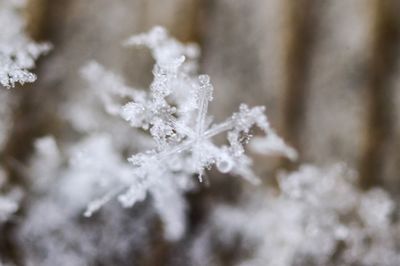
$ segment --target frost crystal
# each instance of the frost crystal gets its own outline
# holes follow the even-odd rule
[[[48,52],[50,48],[50,44],[38,44],[33,42],[24,32],[25,23],[18,9],[23,7],[25,1],[0,0],[0,25],[2,25],[0,39],[0,84],[6,88],[14,87],[16,83],[24,84],[26,82],[33,82],[36,80],[36,76],[27,70],[34,68],[35,64],[35,60],[42,54]]]
[[[246,260],[242,261],[239,265],[274,265],[278,266],[295,265],[382,265],[389,266],[400,265],[400,251],[397,244],[400,237],[398,225],[392,219],[395,209],[394,203],[384,191],[376,188],[366,192],[362,192],[354,185],[355,175],[342,165],[337,165],[331,168],[321,169],[311,166],[304,166],[297,172],[281,176],[279,180],[280,193],[277,197],[270,193],[252,193],[242,208],[236,208],[225,206],[216,207],[211,223],[214,227],[212,235],[217,235],[224,244],[231,243],[236,235],[242,236],[244,245],[252,250],[251,256]],[[204,249],[208,246],[202,244]]]
[[[145,198],[147,193],[151,194],[156,207],[166,225],[167,237],[171,239],[180,238],[184,229],[184,214],[185,204],[183,193],[192,187],[192,176],[197,175],[201,182],[207,170],[214,166],[221,172],[241,176],[253,183],[258,183],[259,179],[251,169],[252,159],[246,155],[244,145],[250,141],[252,127],[258,127],[266,135],[257,140],[262,148],[261,152],[268,154],[279,154],[294,159],[296,155],[295,151],[287,146],[271,128],[261,106],[251,108],[244,104],[231,117],[220,123],[214,123],[208,113],[208,105],[213,99],[213,88],[208,75],[197,76],[197,60],[199,53],[197,46],[191,44],[185,45],[168,36],[167,32],[162,27],[157,27],[148,32],[129,38],[124,44],[129,45],[145,45],[150,49],[156,62],[153,71],[154,78],[148,91],[127,86],[120,77],[109,72],[96,62],[89,63],[82,71],[84,77],[96,91],[108,114],[119,116],[128,122],[132,128],[147,131],[153,140],[152,148],[131,156],[128,160],[131,164],[127,174],[117,178],[124,189],[111,192],[90,204],[85,214],[89,216],[111,198],[115,193],[119,194],[118,199],[126,208]],[[226,133],[228,145],[218,145],[213,141],[214,137],[224,133]],[[104,161],[104,165],[111,163]]]

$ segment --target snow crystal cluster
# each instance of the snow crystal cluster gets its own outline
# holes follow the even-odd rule
[[[16,83],[23,84],[27,82],[32,82],[36,80],[36,75],[28,71],[35,66],[35,61],[40,55],[49,51],[51,47],[48,43],[38,44],[32,41],[24,32],[25,22],[20,12],[22,7],[25,5],[25,1],[21,0],[0,0],[0,26],[2,24],[0,38],[0,84],[7,88],[14,87]]]
[[[277,195],[271,192],[252,193],[239,208],[223,205],[216,207],[213,213],[210,224],[194,246],[192,254],[195,261],[200,265],[201,257],[213,257],[212,244],[207,243],[205,235],[217,236],[223,245],[234,243],[238,238],[242,239],[242,248],[247,249],[247,259],[240,261],[239,265],[273,265],[277,266],[298,265],[376,265],[389,266],[400,265],[400,248],[398,244],[400,240],[400,226],[392,220],[396,209],[394,203],[383,190],[376,188],[364,192],[359,190],[355,184],[356,178],[355,174],[342,165],[336,165],[330,168],[320,169],[309,165],[301,166],[299,171],[284,175],[279,178],[279,185],[280,191]]]

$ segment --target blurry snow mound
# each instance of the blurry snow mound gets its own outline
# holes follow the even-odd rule
[[[239,243],[239,250],[244,250],[239,265],[273,265],[277,266],[298,265],[364,265],[369,266],[378,265],[391,266],[400,265],[399,226],[393,219],[395,208],[394,203],[386,192],[377,188],[362,192],[355,184],[357,175],[341,164],[330,167],[321,169],[310,165],[304,165],[296,172],[281,175],[279,179],[280,192],[266,191],[251,192],[243,201],[241,206],[237,207],[224,205],[217,206],[214,210],[209,223],[194,243],[192,250],[192,257],[195,264],[200,266],[201,256],[208,256],[213,259],[213,241],[229,247],[234,243]]]

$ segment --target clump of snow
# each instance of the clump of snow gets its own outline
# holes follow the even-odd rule
[[[16,83],[23,84],[27,82],[34,82],[37,76],[29,71],[31,69],[35,66],[35,60],[41,55],[46,53],[51,49],[51,45],[44,43],[39,44],[32,41],[24,31],[25,26],[25,22],[21,14],[19,9],[23,7],[26,1],[20,1],[0,0],[0,25],[2,25],[0,39],[0,84],[7,88],[14,87]]]
[[[364,192],[356,187],[356,174],[340,164],[332,167],[322,169],[309,165],[304,165],[296,172],[282,175],[279,179],[280,193],[262,190],[257,193],[253,192],[244,201],[243,205],[234,207],[225,205],[221,205],[215,208],[210,223],[194,248],[194,254],[201,252],[212,257],[212,245],[204,240],[204,235],[212,235],[218,238],[225,245],[229,245],[236,237],[241,236],[243,248],[249,251],[247,259],[242,260],[238,265],[274,265],[278,266],[295,265],[345,265],[382,265],[389,266],[400,265],[400,250],[397,244],[400,237],[398,224],[394,221],[392,216],[395,211],[395,205],[386,192],[377,188]]]
[[[113,146],[109,135],[103,134],[92,134],[75,143],[59,142],[52,136],[47,136],[37,139],[35,143],[35,153],[32,157],[27,173],[28,190],[25,196],[26,202],[23,219],[19,220],[15,236],[15,240],[24,256],[21,260],[24,265],[94,265],[98,264],[119,265],[124,261],[136,258],[136,254],[145,254],[150,236],[154,234],[154,223],[156,216],[148,204],[143,204],[137,208],[127,211],[111,204],[106,207],[92,219],[85,219],[82,215],[89,201],[103,192],[107,193],[119,185],[116,181],[124,178],[124,168],[128,172],[129,165],[121,156],[117,148]]]

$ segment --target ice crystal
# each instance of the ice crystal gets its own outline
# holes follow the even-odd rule
[[[253,183],[258,183],[259,179],[251,168],[252,160],[245,153],[245,146],[252,136],[251,130],[256,126],[266,135],[258,140],[265,154],[280,154],[294,159],[296,155],[295,151],[287,146],[272,129],[264,113],[265,108],[261,106],[251,108],[244,104],[240,105],[239,111],[221,123],[214,123],[208,113],[208,107],[213,98],[213,87],[208,75],[197,75],[197,60],[199,53],[197,46],[192,44],[184,45],[169,36],[164,28],[156,27],[148,32],[129,38],[124,44],[129,45],[145,45],[150,49],[155,60],[153,71],[154,78],[148,90],[133,88],[124,84],[123,79],[109,72],[96,62],[89,63],[82,71],[84,77],[95,91],[108,114],[119,116],[128,122],[131,127],[148,132],[153,140],[153,147],[130,156],[128,160],[131,164],[127,173],[117,178],[123,189],[114,190],[90,204],[85,214],[89,216],[118,193],[118,199],[126,208],[146,198],[147,193],[151,194],[156,208],[165,223],[167,238],[174,239],[178,238],[183,234],[185,202],[182,194],[192,187],[191,182],[193,176],[197,176],[202,182],[207,170],[214,166],[221,172],[241,176]],[[226,133],[228,144],[218,146],[212,138],[223,133]],[[104,160],[104,164],[110,164],[110,160]],[[121,173],[114,169],[113,173]]]
[[[36,80],[36,75],[30,72],[29,69],[32,69],[35,65],[35,61],[40,55],[49,51],[50,45],[45,43],[39,44],[34,42],[24,33],[25,23],[19,9],[23,7],[25,1],[0,0],[0,25],[2,25],[0,39],[0,84],[6,88],[14,87],[16,83],[23,84],[27,82],[32,82]]]

